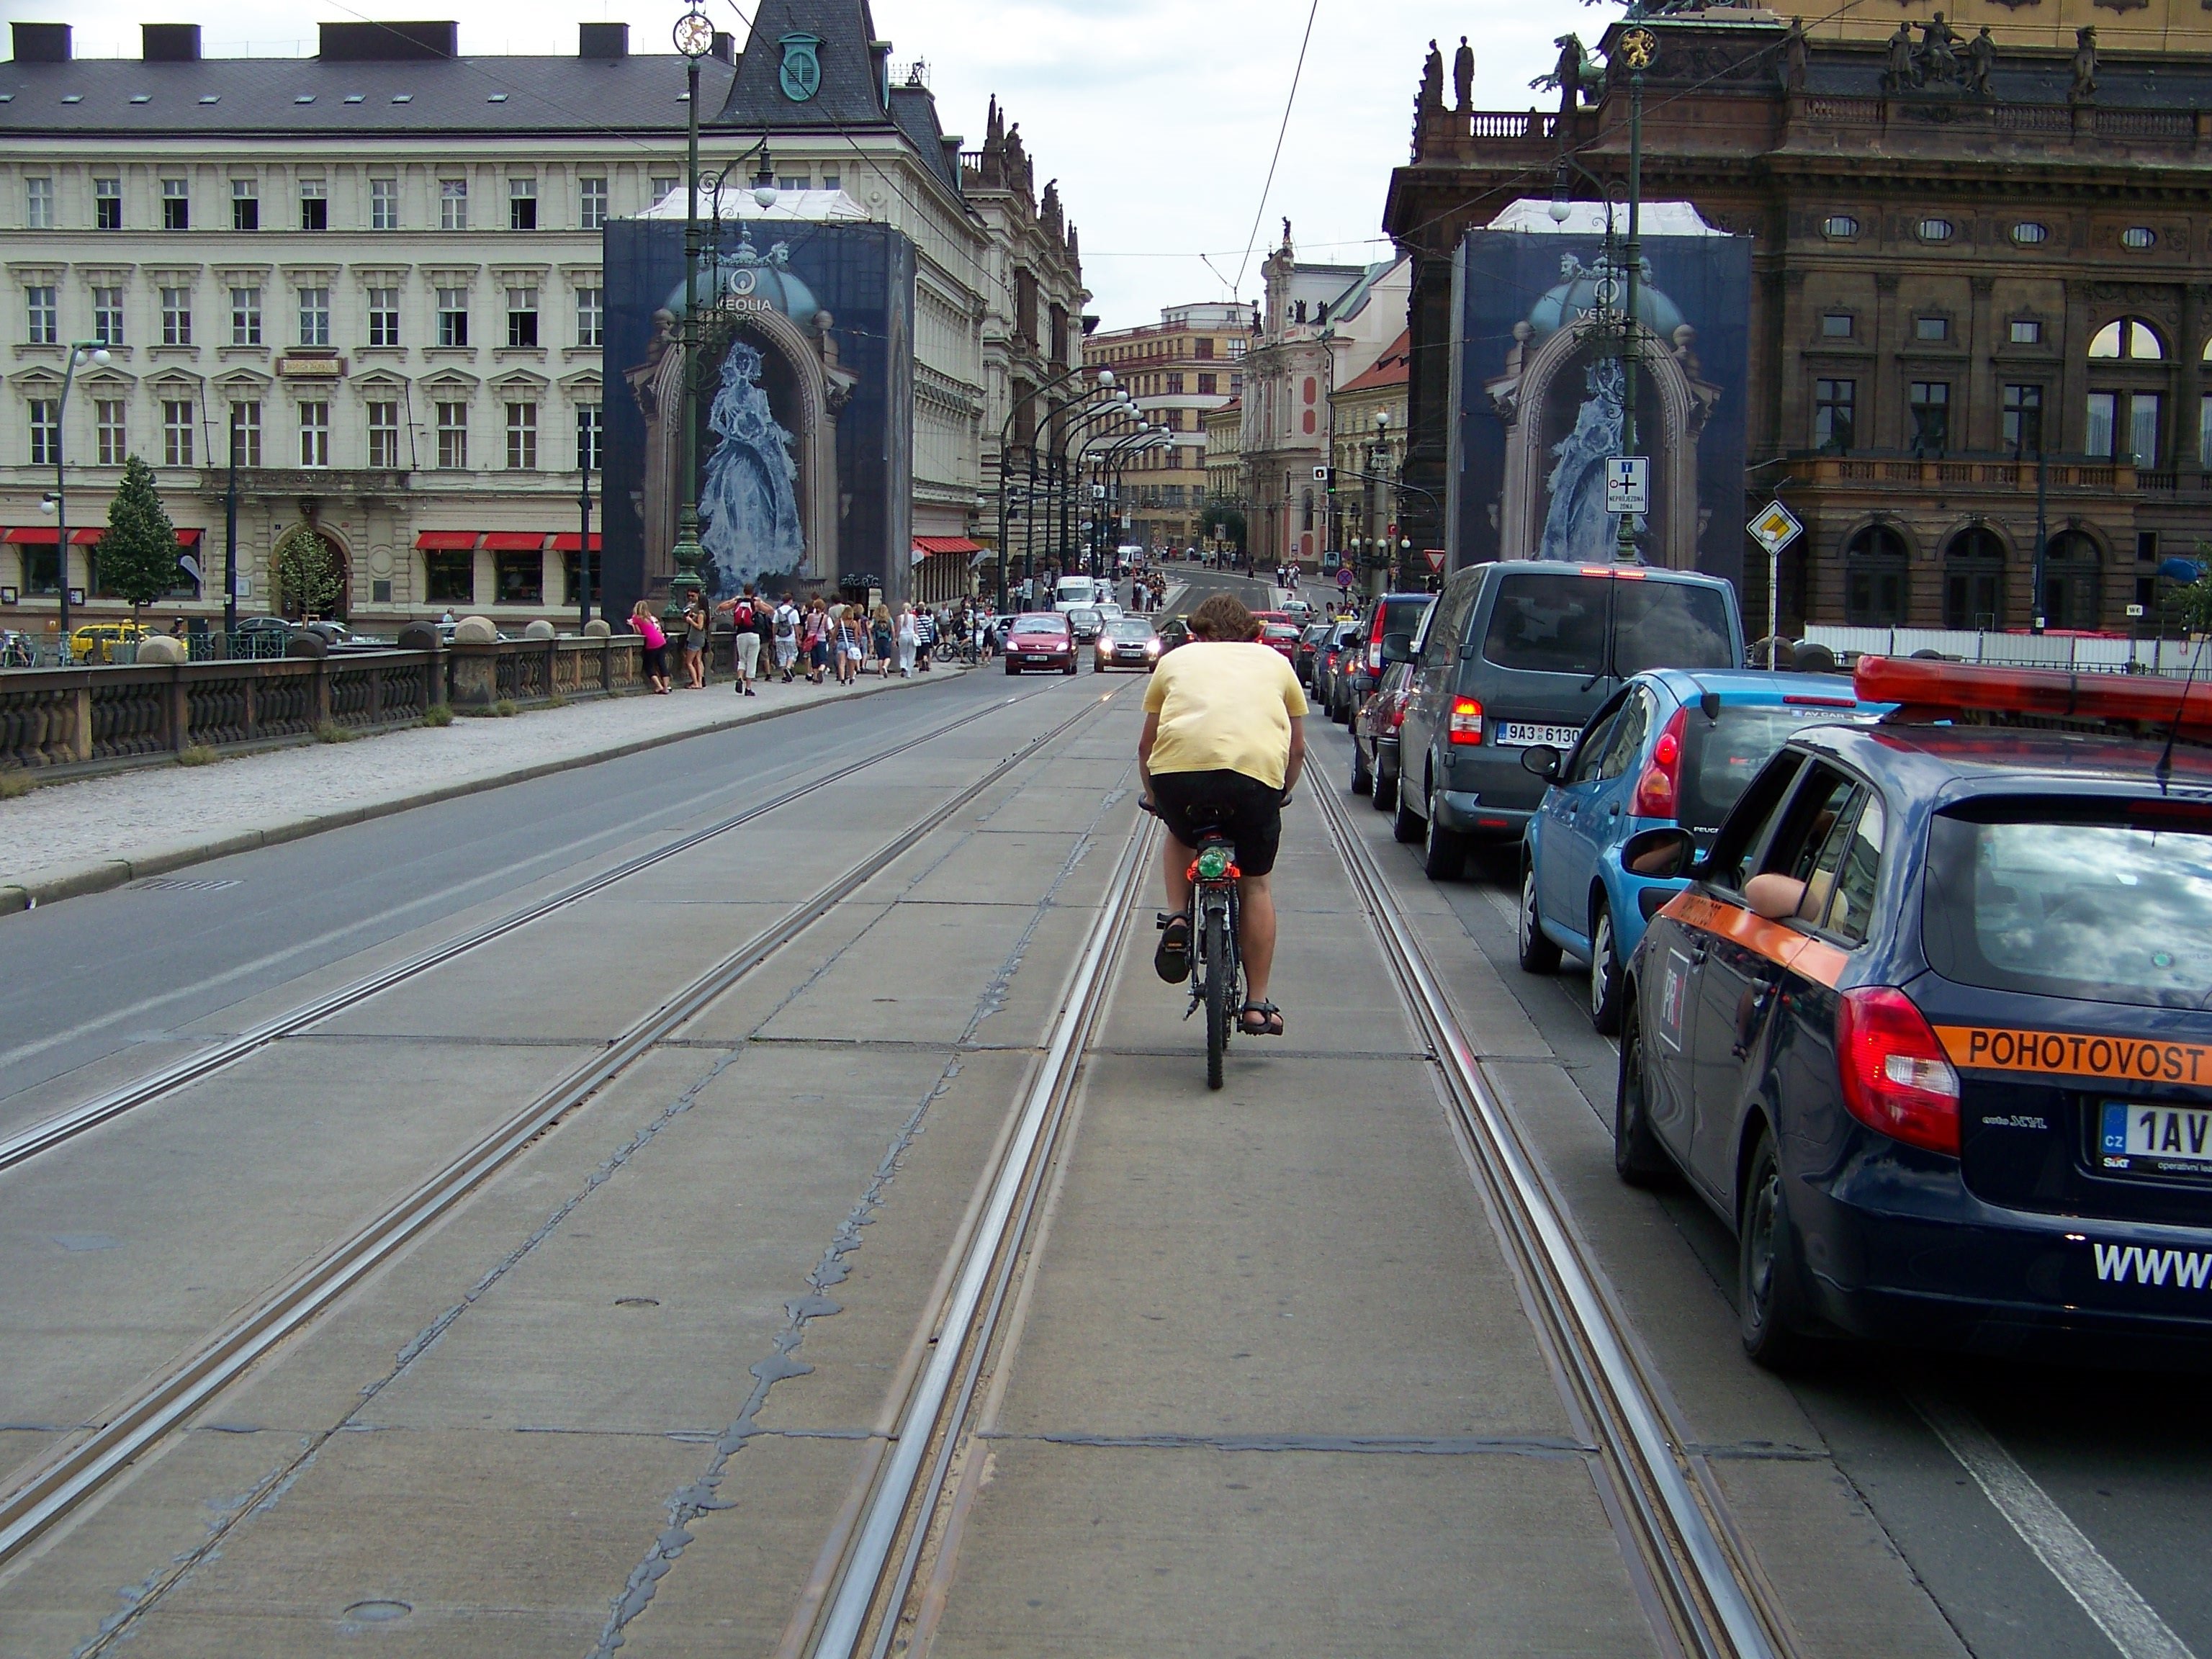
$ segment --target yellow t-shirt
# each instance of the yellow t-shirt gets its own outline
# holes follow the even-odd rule
[[[1162,657],[1151,678],[1143,708],[1160,716],[1148,769],[1154,775],[1224,769],[1237,771],[1279,790],[1285,780],[1292,719],[1305,716],[1309,708],[1291,665],[1280,653],[1263,643],[1194,641]]]

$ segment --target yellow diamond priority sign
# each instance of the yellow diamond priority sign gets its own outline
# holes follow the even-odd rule
[[[1778,554],[1802,534],[1802,526],[1782,503],[1778,501],[1771,503],[1747,526],[1750,534],[1769,555]]]

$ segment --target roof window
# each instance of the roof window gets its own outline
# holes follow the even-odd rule
[[[358,93],[345,95],[343,101],[348,105],[358,105],[363,103],[365,100],[365,95]]]
[[[403,93],[392,94],[391,100],[394,105],[402,105],[410,103],[414,94]]]
[[[199,96],[198,102],[202,105],[212,105],[217,103],[220,98],[220,94],[205,94]]]
[[[73,105],[82,102],[82,94],[70,94],[63,96],[60,101],[65,105]]]
[[[508,94],[503,91],[487,95],[487,101],[492,103],[503,103],[507,101]]]
[[[314,103],[316,94],[296,94],[294,100],[296,105],[306,105]]]
[[[129,100],[131,105],[143,105],[150,103],[151,100],[150,94],[143,93],[131,95]]]

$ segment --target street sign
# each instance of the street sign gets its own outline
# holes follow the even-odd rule
[[[1649,459],[1642,456],[1610,456],[1604,464],[1607,490],[1607,510],[1609,514],[1641,516],[1649,514]]]
[[[1749,534],[1771,555],[1778,554],[1802,534],[1802,526],[1783,504],[1777,501],[1771,502],[1751,521],[1747,527]]]
[[[1425,549],[1425,556],[1430,569],[1433,574],[1441,574],[1445,567],[1446,549]]]
[[[1327,482],[1330,470],[1327,465],[1316,465],[1313,469],[1313,477],[1316,481]]]

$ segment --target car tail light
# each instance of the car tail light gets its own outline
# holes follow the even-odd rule
[[[1394,696],[1389,711],[1389,724],[1391,730],[1395,731],[1402,727],[1407,716],[1407,700],[1403,693]]]
[[[1639,817],[1668,818],[1675,817],[1680,806],[1680,773],[1687,708],[1678,708],[1665,726],[1653,750],[1652,758],[1638,781],[1632,810]]]
[[[1911,1146],[1955,1157],[1960,1148],[1960,1080],[1921,1011],[1902,991],[1888,987],[1863,987],[1843,992],[1838,1010],[1836,1047],[1844,1101],[1853,1117],[1878,1132]]]
[[[1483,706],[1478,699],[1467,696],[1455,696],[1453,701],[1449,718],[1449,742],[1454,745],[1475,745],[1481,744],[1483,732]]]

